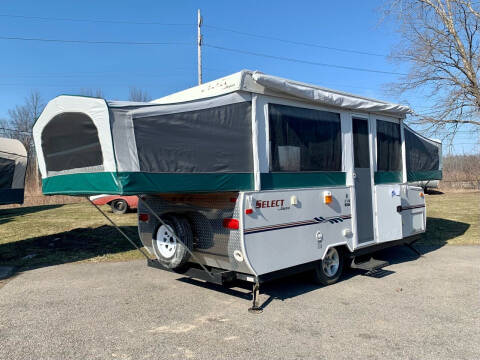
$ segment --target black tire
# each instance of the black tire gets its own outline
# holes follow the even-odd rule
[[[128,211],[129,207],[127,202],[125,200],[121,199],[118,199],[111,202],[110,205],[113,213],[118,214],[124,214]]]
[[[329,248],[325,256],[322,260],[318,262],[318,264],[315,268],[313,274],[313,278],[316,283],[325,286],[333,284],[337,282],[341,276],[343,271],[344,263],[344,255],[343,251],[339,248]],[[328,256],[329,252],[333,252],[334,250],[338,256],[338,266],[337,270],[333,273],[328,273],[328,270],[325,270],[325,268],[329,268],[328,262],[330,261]]]
[[[184,271],[190,258],[190,253],[188,250],[192,251],[193,245],[193,235],[190,224],[186,218],[182,216],[176,216],[170,215],[162,218],[166,225],[170,227],[182,243],[175,240],[175,238],[168,233],[162,223],[157,227],[153,235],[153,239],[152,244],[154,252],[159,262],[166,268],[179,272]],[[171,255],[167,256],[165,254],[167,253],[165,242],[158,241],[158,239],[170,238],[171,243],[175,243],[174,250],[171,251]],[[159,233],[163,230],[163,234]]]

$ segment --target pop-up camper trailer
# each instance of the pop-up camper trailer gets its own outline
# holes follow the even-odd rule
[[[143,244],[157,259],[151,265],[200,275],[199,263],[218,282],[241,279],[256,283],[296,270],[313,269],[319,282],[326,284],[335,282],[341,274],[343,260],[390,245],[413,242],[426,228],[425,200],[421,188],[409,186],[407,182],[441,178],[441,144],[425,139],[403,124],[408,107],[353,95],[250,71],[241,72],[147,103],[108,101],[96,98],[60,96],[50,102],[33,128],[44,194],[92,195],[101,194],[140,195],[138,231]]]
[[[21,142],[14,139],[4,138],[0,138],[0,205],[13,204],[21,204],[24,200],[24,191],[25,175],[27,163],[27,154],[25,148]]]

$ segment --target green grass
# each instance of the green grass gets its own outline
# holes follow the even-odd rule
[[[90,203],[79,203],[64,205],[52,205],[4,209],[0,209],[0,264],[15,266],[21,269],[39,267],[77,261],[122,261],[142,258],[141,254],[111,226],[103,216]],[[105,206],[101,208],[141,247],[137,231],[137,218],[136,213],[129,213],[122,215],[111,214],[109,207]]]
[[[473,191],[471,192],[451,192],[440,194],[430,195],[426,195],[427,211],[427,232],[421,242],[425,244],[440,245],[446,243],[456,245],[480,245],[480,191]]]
[[[52,205],[4,209],[0,209],[0,265],[10,265],[22,269],[27,269],[71,262],[123,261],[142,258],[141,254],[112,227],[100,213],[88,203],[79,203],[66,205]],[[480,192],[461,192],[435,195],[427,195],[427,232],[419,243],[437,247],[446,244],[480,244]],[[114,215],[107,206],[103,208],[122,229],[140,245],[137,232],[136,214]]]

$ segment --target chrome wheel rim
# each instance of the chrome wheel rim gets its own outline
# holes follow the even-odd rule
[[[163,258],[168,259],[174,256],[176,250],[177,244],[175,237],[173,235],[173,229],[169,226],[161,225],[157,231],[156,237],[155,242],[156,240],[156,248],[158,252]]]
[[[126,203],[122,201],[118,201],[116,202],[115,202],[114,206],[116,210],[121,211],[125,210],[126,206]]]
[[[340,257],[338,251],[334,248],[330,248],[327,252],[323,260],[322,261],[322,267],[323,271],[328,277],[332,277],[335,276],[338,271],[340,264]]]

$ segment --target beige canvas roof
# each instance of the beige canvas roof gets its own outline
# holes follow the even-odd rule
[[[411,110],[406,106],[369,98],[305,83],[265,74],[257,71],[243,70],[231,75],[206,83],[157,99],[152,102],[162,104],[178,103],[192,101],[204,98],[212,97],[238,91],[244,91],[253,93],[292,98],[296,98],[304,101],[358,111],[382,113],[402,118]]]

